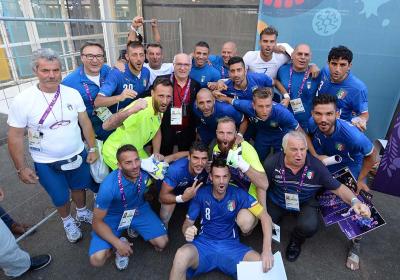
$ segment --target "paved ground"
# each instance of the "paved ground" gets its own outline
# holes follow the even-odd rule
[[[361,270],[357,272],[348,271],[345,266],[347,240],[336,224],[327,228],[321,225],[321,229],[314,238],[307,241],[299,258],[295,263],[284,262],[288,279],[320,279],[327,280],[368,279],[400,279],[400,265],[399,261],[400,243],[397,239],[400,235],[400,213],[397,209],[400,204],[400,198],[390,196],[374,192],[374,201],[377,208],[386,220],[387,224],[364,237],[362,251]],[[167,249],[161,253],[156,253],[150,245],[139,238],[134,240],[134,254],[127,271],[118,272],[110,260],[101,270],[90,267],[87,253],[90,240],[90,226],[83,225],[84,239],[76,244],[70,244],[66,239],[60,219],[56,216],[52,217],[38,229],[36,233],[20,242],[21,246],[32,254],[37,254],[46,252],[51,253],[54,259],[50,266],[43,270],[27,274],[20,279],[48,279],[57,280],[94,279],[98,280],[107,279],[145,279],[150,280],[167,279],[176,250],[185,242],[180,230],[185,214],[185,208],[179,208],[171,221],[169,232],[170,238],[170,243]],[[48,197],[40,185],[27,186],[19,181],[9,157],[6,145],[0,145],[0,185],[6,192],[6,199],[1,205],[8,210],[15,219],[22,222],[35,224],[54,210]],[[293,219],[289,216],[282,225],[282,244],[273,244],[274,252],[279,250],[284,253],[288,240],[289,232]],[[260,250],[262,241],[260,228],[256,228],[252,235],[241,240],[255,249]],[[196,279],[230,279],[216,271]],[[4,139],[6,125],[4,116],[0,115],[0,139]],[[88,192],[88,199],[92,206],[92,194]],[[0,279],[7,279],[1,271]],[[152,204],[157,209],[157,203]]]

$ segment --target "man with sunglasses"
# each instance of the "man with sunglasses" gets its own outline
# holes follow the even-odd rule
[[[102,127],[102,122],[99,114],[98,116],[94,104],[94,100],[95,100],[111,69],[109,66],[104,63],[105,54],[104,47],[100,44],[96,42],[86,42],[81,46],[80,50],[82,65],[65,77],[62,83],[63,84],[77,90],[81,95],[86,107],[88,115],[91,121],[96,134],[96,138],[100,140],[105,141],[112,131],[105,131]]]
[[[35,184],[39,181],[51,198],[62,219],[68,240],[73,243],[77,241],[83,236],[75,220],[92,223],[92,212],[86,208],[85,188],[92,188],[94,183],[90,175],[89,164],[97,160],[98,156],[95,146],[94,131],[81,96],[78,91],[64,85],[60,85],[61,79],[61,62],[57,53],[50,49],[40,49],[33,54],[33,70],[38,79],[39,83],[25,90],[15,97],[8,116],[8,148],[20,180],[27,184]],[[24,149],[24,141],[25,129],[28,129],[28,138],[29,150],[33,160],[36,172],[31,169],[25,160]],[[70,215],[70,192],[77,209],[76,220]],[[87,153],[82,139],[82,133],[89,148]]]

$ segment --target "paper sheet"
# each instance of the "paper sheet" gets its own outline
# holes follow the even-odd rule
[[[274,255],[274,265],[272,269],[266,273],[263,273],[262,269],[262,265],[261,261],[255,262],[247,262],[241,261],[237,266],[237,270],[238,280],[287,280],[287,278],[283,262],[282,257],[280,252],[276,252]]]

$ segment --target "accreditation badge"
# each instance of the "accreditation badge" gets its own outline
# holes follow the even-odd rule
[[[171,125],[182,125],[182,109],[181,107],[177,108],[173,107],[171,109]]]
[[[105,121],[112,116],[112,114],[110,110],[106,107],[100,107],[96,109],[95,110],[96,114],[101,120],[103,122]]]
[[[300,211],[299,203],[299,199],[298,194],[285,193],[285,203],[286,209],[291,210]]]
[[[42,149],[41,147],[41,143],[43,139],[43,134],[41,131],[34,129],[30,128],[29,130],[28,128],[28,139],[29,149],[36,151],[41,151]]]
[[[290,100],[291,107],[294,113],[295,114],[302,113],[306,112],[305,111],[301,98],[298,98]]]
[[[132,209],[134,210],[126,210],[124,211],[118,227],[118,230],[121,230],[129,228],[131,224],[133,218],[135,214],[136,209]]]

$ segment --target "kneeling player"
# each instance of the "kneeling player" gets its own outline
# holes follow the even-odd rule
[[[187,217],[183,225],[182,230],[188,243],[177,250],[170,275],[170,280],[186,279],[186,275],[190,277],[217,269],[235,278],[237,273],[236,265],[241,261],[261,261],[265,272],[273,266],[273,257],[271,251],[271,220],[269,216],[256,199],[241,189],[229,184],[230,173],[225,161],[218,158],[212,164],[210,177],[213,185],[208,185],[199,189],[190,204]],[[261,220],[263,235],[263,248],[261,256],[255,251],[240,242],[235,219],[241,211],[249,211]],[[194,238],[197,233],[197,229],[194,225],[195,220],[201,214],[201,231],[198,237]]]
[[[136,148],[131,145],[124,145],[118,149],[117,153],[118,169],[110,173],[102,183],[96,199],[96,204],[94,210],[93,227],[92,238],[89,250],[90,260],[91,265],[99,267],[103,265],[114,249],[116,255],[115,262],[118,269],[122,270],[127,268],[129,260],[129,256],[133,253],[132,246],[124,237],[120,237],[123,231],[128,228],[132,228],[142,236],[144,240],[148,241],[154,246],[157,251],[164,249],[168,242],[168,239],[164,225],[159,218],[152,210],[149,204],[144,199],[144,195],[147,184],[150,178],[148,174],[140,169],[141,162]]]

